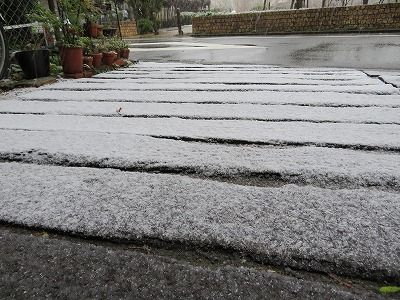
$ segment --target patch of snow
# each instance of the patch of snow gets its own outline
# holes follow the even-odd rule
[[[0,113],[54,114],[66,114],[96,116],[109,116],[142,117],[146,116],[153,117],[170,117],[216,119],[220,118],[225,119],[242,119],[271,121],[275,120],[325,122],[373,123],[395,123],[400,124],[400,108],[374,107],[365,107],[361,108],[347,107],[315,107],[282,105],[268,106],[263,106],[248,104],[201,104],[183,103],[179,104],[171,103],[135,103],[113,102],[75,102],[69,101],[63,102],[15,101],[0,101]]]
[[[0,117],[0,128],[5,129],[73,131],[92,132],[122,133],[166,137],[198,139],[209,139],[232,140],[237,142],[279,144],[310,144],[323,145],[330,144],[336,147],[369,147],[383,149],[400,149],[400,133],[398,125],[354,124],[346,123],[320,123],[298,122],[260,122],[241,120],[188,120],[176,118],[155,118],[87,117],[68,115],[21,115],[7,114]]]
[[[296,105],[319,106],[355,106],[359,107],[368,106],[375,106],[400,107],[400,97],[397,95],[376,95],[336,93],[332,92],[276,92],[272,91],[222,92],[196,91],[198,92],[184,91],[126,91],[104,90],[94,92],[92,91],[79,91],[37,90],[37,91],[20,96],[19,99],[26,100],[49,101],[71,101],[82,102],[86,101],[125,102],[189,103],[205,103],[228,104],[237,104],[248,103],[264,105]]]
[[[284,181],[324,186],[343,187],[351,188],[363,186],[370,186],[379,188],[400,189],[400,159],[398,154],[359,151],[318,147],[282,147],[240,146],[200,143],[193,143],[126,134],[117,134],[58,131],[28,131],[0,130],[0,159],[6,158],[30,162],[47,164],[98,165],[104,167],[124,169],[159,170],[165,169],[176,170],[188,170],[188,172],[204,176],[240,176],[245,177],[260,174],[279,174]]]
[[[337,272],[347,274],[372,274],[384,277],[400,278],[400,241],[397,234],[400,224],[399,194],[395,194],[368,190],[333,190],[308,187],[286,186],[282,188],[268,188],[246,187],[170,175],[134,173],[109,170],[28,165],[13,163],[1,163],[0,168],[0,220],[28,226],[34,226],[109,238],[139,239],[152,238],[201,245],[209,245],[225,247],[260,257],[271,263],[276,263],[291,267],[323,272],[332,272],[332,267]]]

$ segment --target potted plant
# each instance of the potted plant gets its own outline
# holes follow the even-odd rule
[[[15,53],[15,57],[22,70],[24,74],[26,79],[31,79],[43,77],[46,77],[50,75],[50,51],[47,49],[38,49],[34,47],[31,50],[28,45],[27,49],[19,51]]]
[[[24,73],[26,79],[30,79],[49,76],[50,74],[50,51],[41,45],[46,43],[44,43],[44,37],[37,42],[25,45],[24,49],[15,53],[15,57],[17,61]],[[31,12],[28,16],[28,20],[32,22],[38,24],[31,30],[35,29],[39,31],[44,30],[49,30],[51,26],[50,26],[54,17],[51,13],[42,6],[36,3]]]
[[[89,66],[91,68],[93,68],[93,56],[90,54],[92,53],[94,48],[94,44],[90,37],[81,37],[80,39],[83,46],[83,54],[84,52],[83,60],[83,64],[85,64]]]
[[[112,41],[108,41],[104,40],[102,41],[103,57],[102,61],[105,65],[110,66],[112,66],[114,62],[117,58],[117,54],[114,50],[114,45]]]
[[[60,56],[65,78],[66,77],[71,78],[81,78],[83,75],[83,46],[82,42],[79,37],[80,33],[80,29],[75,27],[70,24],[65,24],[62,28],[63,33],[63,37],[59,46],[60,52]]]
[[[129,57],[129,52],[130,52],[128,44],[119,38],[113,38],[108,40],[110,50],[114,51],[117,53],[117,57],[118,59],[121,58],[128,59]]]
[[[98,21],[100,13],[99,14],[99,9],[93,5],[89,5],[86,10],[85,13],[86,23],[86,27],[88,36],[92,38],[96,38],[99,37],[99,26]]]
[[[93,58],[93,66],[94,68],[98,68],[102,65],[103,51],[105,52],[106,50],[99,45],[94,44],[94,46],[91,53],[90,54]]]
[[[82,41],[80,38],[82,34],[82,24],[84,23],[88,16],[95,13],[95,8],[92,1],[86,0],[79,1],[73,0],[57,0],[61,22],[55,24],[62,31],[63,37],[61,41],[60,51],[62,64],[64,72],[64,76],[72,78],[81,78],[83,75],[83,48]]]
[[[130,49],[129,50],[129,45],[125,42],[122,40],[120,40],[120,50],[119,48],[121,58],[128,59],[129,59]]]

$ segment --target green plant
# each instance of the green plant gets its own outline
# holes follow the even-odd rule
[[[103,39],[96,43],[95,46],[95,50],[97,49],[98,52],[101,53],[109,51],[109,45],[106,39],[104,37]]]
[[[31,22],[38,22],[42,24],[44,26],[48,28],[52,27],[56,27],[58,28],[63,25],[62,24],[61,20],[47,8],[42,5],[38,2],[36,2],[32,9],[30,14],[27,15],[28,20]]]
[[[106,47],[109,51],[113,51],[118,52],[122,49],[130,48],[129,47],[129,45],[125,42],[119,38],[115,37],[114,38],[104,39],[103,43],[107,46]]]
[[[61,21],[61,26],[58,26],[58,30],[61,30],[63,34],[62,42],[64,47],[81,47],[82,43],[79,37],[82,35],[83,31],[82,24],[91,16],[97,13],[98,11],[91,0],[82,0],[78,1],[74,0],[57,0]]]
[[[148,19],[152,21],[156,20],[155,19],[156,14],[160,11],[164,4],[165,0],[129,0],[129,4],[133,9],[135,16],[136,20],[144,19]]]
[[[152,33],[154,29],[154,25],[152,21],[149,19],[139,19],[137,23],[137,25],[139,33],[140,34]]]
[[[379,289],[379,292],[382,294],[390,294],[399,293],[400,291],[400,287],[398,286],[384,286]]]
[[[155,19],[153,22],[153,29],[155,34],[158,34],[159,32],[160,27],[161,29],[161,21],[159,19]]]
[[[50,74],[53,76],[55,76],[61,73],[62,73],[62,67],[59,65],[58,64],[50,63]]]
[[[87,37],[80,37],[80,42],[82,45],[84,49],[84,54],[87,55],[90,53],[93,53],[95,50],[95,45],[91,38]]]
[[[125,49],[129,48],[129,43],[128,45],[125,41],[121,40],[120,43],[121,49]]]
[[[59,18],[55,15],[47,8],[42,5],[38,2],[35,2],[29,14],[25,15],[29,23],[37,23],[41,24],[36,27],[32,27],[34,32],[35,30],[39,31],[39,27],[43,27],[49,32],[53,31],[53,28],[59,28],[62,24]],[[45,37],[41,34],[39,34],[40,38],[35,38],[37,39],[32,38],[30,42],[25,44],[21,49],[32,50],[39,48],[45,41]]]

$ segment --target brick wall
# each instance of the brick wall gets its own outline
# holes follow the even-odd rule
[[[387,31],[400,31],[400,3],[390,3],[392,4],[369,5],[313,9],[288,10],[276,11],[257,12],[227,15],[207,16],[193,18],[193,35],[226,35],[249,34],[289,33],[334,32]]]
[[[136,22],[134,21],[124,21],[120,23],[121,28],[122,38],[128,38],[133,37],[137,35],[137,31]]]

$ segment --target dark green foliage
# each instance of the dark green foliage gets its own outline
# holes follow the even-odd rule
[[[134,11],[135,16],[137,20],[141,19],[145,19],[154,20],[156,15],[161,9],[164,6],[165,2],[164,0],[129,0],[129,4],[130,4]]]
[[[154,32],[154,24],[150,19],[142,18],[143,19],[139,19],[137,23],[137,26],[139,34],[151,33]]]

